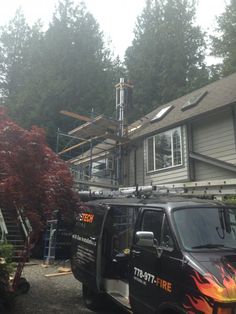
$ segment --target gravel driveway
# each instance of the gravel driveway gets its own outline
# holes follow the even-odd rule
[[[30,282],[31,288],[27,294],[18,296],[15,300],[14,303],[9,311],[10,314],[63,314],[79,314],[77,313],[86,314],[93,313],[84,306],[82,298],[81,284],[74,278],[72,274],[63,275],[63,276],[48,278],[44,275],[58,272],[58,267],[63,265],[51,265],[46,268],[43,267],[41,261],[35,261],[35,265],[31,260],[31,263],[25,267],[23,276]],[[105,314],[125,314],[114,306]]]

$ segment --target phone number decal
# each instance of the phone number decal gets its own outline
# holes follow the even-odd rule
[[[170,293],[172,292],[172,283],[150,273],[136,267],[134,267],[134,280],[135,280],[144,285],[147,285],[147,283],[155,285],[159,288],[160,288]]]

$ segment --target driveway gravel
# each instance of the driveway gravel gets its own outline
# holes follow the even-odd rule
[[[9,310],[9,314],[76,314],[80,313],[83,314],[96,313],[89,310],[84,306],[82,298],[82,287],[80,282],[76,280],[72,274],[67,274],[62,276],[46,278],[45,274],[58,273],[58,267],[69,265],[55,264],[44,268],[41,261],[32,261],[27,265],[25,266],[23,275],[29,282],[31,287],[28,293],[23,295],[17,296],[14,301]],[[105,313],[108,314],[124,314],[124,312],[119,310],[116,306],[111,306],[110,310]]]

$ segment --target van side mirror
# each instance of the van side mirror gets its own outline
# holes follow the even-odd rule
[[[150,247],[154,247],[155,243],[154,239],[154,235],[153,232],[145,231],[137,231],[135,235],[136,244],[141,246]]]

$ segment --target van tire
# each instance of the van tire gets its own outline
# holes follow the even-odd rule
[[[106,302],[104,294],[98,294],[93,291],[89,288],[83,284],[82,291],[83,295],[83,299],[84,303],[89,310],[96,311],[103,310],[105,306]]]
[[[0,301],[0,313],[3,314],[7,314],[7,310],[5,305],[3,301],[1,299]]]

